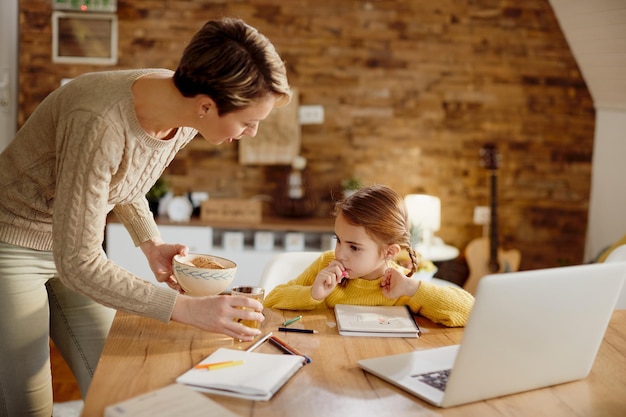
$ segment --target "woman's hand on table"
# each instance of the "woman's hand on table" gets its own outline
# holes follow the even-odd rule
[[[178,295],[172,315],[172,320],[191,325],[207,331],[224,334],[242,341],[250,341],[261,334],[261,330],[247,327],[237,321],[241,320],[251,320],[260,322],[264,321],[263,306],[260,302],[249,297],[224,295],[200,297],[194,297]]]

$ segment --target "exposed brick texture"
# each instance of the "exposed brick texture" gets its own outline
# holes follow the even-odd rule
[[[21,0],[20,5],[20,122],[24,121],[42,99],[65,78],[89,71],[117,68],[162,67],[174,69],[187,40],[208,19],[224,15],[238,16],[257,27],[274,42],[287,64],[291,84],[300,90],[300,104],[322,104],[326,113],[324,125],[302,126],[302,153],[307,159],[310,176],[322,201],[319,214],[327,213],[333,193],[337,196],[342,178],[356,176],[366,183],[387,183],[402,194],[420,192],[438,195],[442,201],[442,226],[438,234],[447,242],[461,248],[482,233],[482,228],[472,224],[474,205],[489,205],[489,172],[480,166],[479,150],[485,142],[496,142],[502,157],[498,175],[499,241],[504,248],[518,248],[522,253],[522,270],[583,262],[589,195],[595,116],[592,99],[547,0],[508,1],[502,0],[369,0],[279,0],[215,1],[185,0],[119,1],[119,64],[113,67],[52,64],[51,59],[51,2],[47,0]],[[177,191],[203,190],[214,196],[244,197],[272,193],[285,167],[239,165],[236,145],[210,146],[200,139],[193,142],[173,163],[167,172]]]

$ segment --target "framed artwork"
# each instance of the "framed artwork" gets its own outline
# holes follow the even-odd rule
[[[54,10],[73,10],[83,12],[108,12],[115,13],[117,10],[117,0],[52,0],[52,5]]]
[[[54,11],[52,15],[52,60],[57,63],[113,65],[117,63],[118,29],[117,24],[117,15],[109,13],[78,13]]]
[[[245,138],[239,142],[239,162],[243,165],[290,165],[296,156],[300,155],[300,125],[298,119],[298,111],[299,105],[298,92],[294,90],[292,99],[287,106],[273,109],[267,118],[260,123],[257,134],[254,138]]]

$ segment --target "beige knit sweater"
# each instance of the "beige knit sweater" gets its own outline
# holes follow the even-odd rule
[[[52,251],[60,277],[67,286],[103,304],[113,308],[165,321],[170,319],[177,293],[167,288],[157,286],[135,276],[108,260],[102,249],[107,214],[112,210],[126,227],[136,245],[158,235],[158,230],[148,207],[145,195],[178,151],[193,139],[197,132],[190,128],[179,128],[175,137],[169,140],[157,140],[144,132],[136,118],[131,87],[136,79],[150,73],[164,73],[171,76],[171,71],[159,69],[116,71],[85,74],[53,92],[41,103],[0,156],[0,241],[43,251]]]

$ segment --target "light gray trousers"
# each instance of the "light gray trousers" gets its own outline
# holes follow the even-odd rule
[[[84,399],[99,358],[114,315],[114,310],[101,305],[67,288],[59,279],[51,252],[37,251],[0,242],[0,417],[50,417],[52,413],[52,381],[51,377],[49,339],[52,339],[72,370]]]

